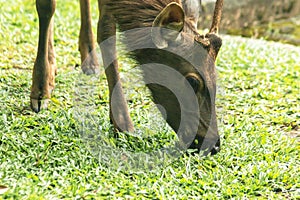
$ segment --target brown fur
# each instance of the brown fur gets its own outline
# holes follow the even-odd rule
[[[181,5],[181,2],[178,0],[114,0],[110,1],[106,4],[107,6],[107,12],[111,13],[115,17],[121,31],[132,30],[130,29],[145,27],[151,27],[153,22],[155,18],[162,10],[164,8],[171,2],[175,2]],[[196,29],[193,25],[189,18],[186,18],[185,25],[186,32],[189,28],[193,33],[197,33]]]

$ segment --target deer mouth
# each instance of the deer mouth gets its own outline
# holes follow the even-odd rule
[[[194,152],[197,153],[203,152],[203,155],[206,156],[210,154],[210,155],[214,155],[221,151],[221,142],[219,137],[211,139],[203,137],[196,135],[195,139],[189,147],[189,149],[193,149],[197,150]]]

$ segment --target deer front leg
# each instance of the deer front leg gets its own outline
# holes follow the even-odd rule
[[[56,0],[36,0],[36,8],[38,13],[39,21],[39,35],[38,50],[36,59],[34,64],[33,73],[31,92],[30,96],[31,102],[31,107],[35,112],[39,112],[42,109],[46,108],[51,97],[51,93],[54,88],[55,82],[55,74],[56,70],[55,61],[55,56],[53,44],[53,22],[52,17],[54,13],[56,4]]]
[[[48,61],[51,67],[52,71],[54,74],[55,75],[57,74],[56,57],[56,55],[54,45],[54,19],[52,16],[52,20],[51,18],[48,34],[49,32],[48,39]]]
[[[118,65],[116,49],[116,36],[115,38],[116,30],[116,26],[112,15],[105,13],[105,7],[101,6],[101,1],[99,1],[100,15],[98,25],[98,43],[100,46],[101,51],[107,79],[109,88],[110,115],[110,118],[115,128],[120,131],[134,132],[134,127],[129,115],[129,113],[126,101],[123,92],[119,74],[118,69]]]
[[[81,67],[84,73],[87,74],[94,74],[98,72],[100,70],[98,69],[99,65],[97,59],[95,48],[91,23],[90,2],[90,0],[80,0],[81,20],[81,24],[79,40],[79,49],[81,56],[81,60],[82,64]]]

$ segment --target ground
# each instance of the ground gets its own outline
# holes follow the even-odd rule
[[[32,0],[17,0],[12,2],[0,0],[0,7],[4,11],[0,13],[0,183],[0,199],[101,199],[105,198],[150,199],[226,199],[231,198],[268,199],[298,199],[300,195],[300,170],[299,143],[300,109],[299,101],[300,83],[300,47],[261,40],[254,40],[237,37],[223,36],[224,43],[217,61],[218,83],[217,109],[219,124],[219,131],[222,138],[222,151],[215,156],[201,157],[197,155],[182,155],[164,167],[156,166],[152,169],[131,171],[120,170],[108,165],[107,161],[97,159],[85,142],[81,140],[80,125],[76,116],[76,106],[78,79],[80,59],[77,45],[79,29],[79,6],[77,1],[57,1],[55,37],[58,69],[55,89],[49,109],[36,114],[30,110],[29,101],[32,68],[36,53],[38,26],[37,15]],[[116,149],[138,152],[147,151],[169,145],[176,137],[166,128],[160,128],[163,123],[152,127],[150,122],[153,109],[148,93],[135,93],[129,96],[134,123],[152,129],[147,131],[148,139],[121,133],[117,139],[109,122],[107,97],[108,93],[105,79],[99,85],[99,92],[94,99],[90,99],[97,108],[95,112],[104,135]],[[129,72],[131,60],[122,58],[122,77],[133,76]],[[93,6],[93,19],[97,19],[96,2],[92,0]]]

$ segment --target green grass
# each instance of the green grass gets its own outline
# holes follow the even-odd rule
[[[55,36],[59,73],[56,79],[56,86],[49,109],[38,114],[33,113],[29,107],[29,99],[31,80],[31,71],[36,53],[38,29],[37,16],[33,0],[24,0],[8,1],[0,0],[1,11],[0,16],[0,184],[9,188],[5,194],[0,195],[0,199],[86,199],[121,198],[134,199],[138,198],[161,199],[226,199],[230,198],[241,199],[300,199],[300,158],[299,154],[300,98],[300,48],[261,40],[253,40],[224,36],[224,43],[217,62],[219,86],[217,103],[220,133],[222,137],[222,151],[214,157],[204,157],[183,155],[167,166],[149,171],[128,172],[116,169],[97,159],[81,139],[78,130],[78,119],[74,114],[74,88],[80,70],[74,67],[81,62],[77,49],[79,26],[79,10],[78,1],[57,1]],[[99,95],[94,99],[97,109],[94,115],[99,117],[97,123],[102,123],[102,132],[116,148],[137,151],[147,151],[167,145],[176,139],[174,135],[163,123],[158,123],[153,130],[146,130],[147,139],[122,134],[116,139],[109,122],[106,83],[103,79],[99,88]],[[143,128],[152,126],[151,112],[153,108],[148,95],[139,95],[135,92],[129,97],[133,100],[130,104],[134,122]],[[93,18],[97,19],[96,2],[92,0],[93,6]],[[126,73],[126,66],[130,61],[123,62],[123,72]]]

